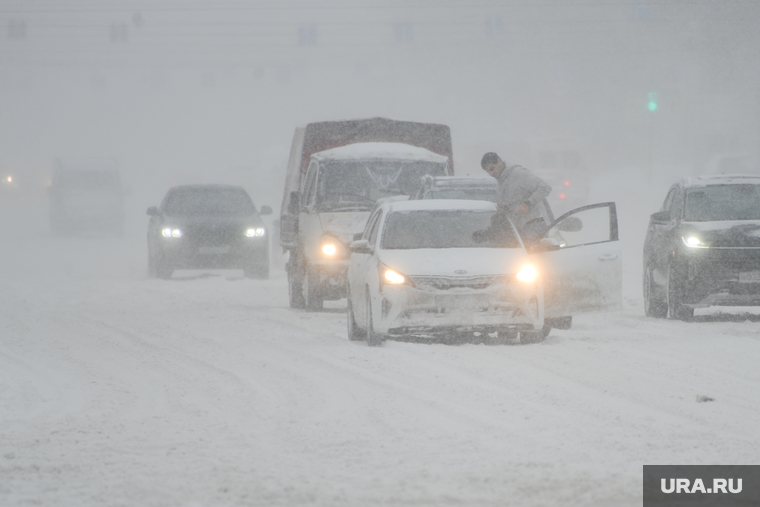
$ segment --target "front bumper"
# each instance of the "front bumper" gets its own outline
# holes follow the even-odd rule
[[[166,262],[176,269],[238,269],[253,265],[263,265],[268,264],[268,241],[264,239],[252,239],[248,242],[242,241],[233,244],[221,245],[198,244],[190,241],[183,241],[184,238],[167,238],[161,248],[162,254]]]
[[[453,332],[489,332],[510,330],[525,331],[542,329],[544,316],[542,295],[536,286],[529,288],[518,286],[519,281],[491,286],[483,289],[422,290],[415,287],[385,287],[381,294],[378,332],[393,335],[418,334],[445,334]]]
[[[682,302],[693,307],[720,306],[760,306],[760,248],[717,248],[715,249],[705,249],[687,259],[684,274]]]
[[[327,261],[319,260],[317,261],[312,261],[310,265],[311,275],[317,284],[319,293],[324,300],[338,300],[347,296],[346,284],[347,280],[348,260],[335,260]]]

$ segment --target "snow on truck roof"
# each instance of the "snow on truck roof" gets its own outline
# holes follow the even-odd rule
[[[378,142],[368,142],[364,143],[355,143],[314,153],[311,157],[320,160],[374,159],[408,159],[444,163],[448,162],[448,157],[433,152],[424,148],[402,143]]]

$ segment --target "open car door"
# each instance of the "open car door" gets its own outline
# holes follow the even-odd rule
[[[545,316],[549,318],[569,316],[580,313],[622,307],[622,264],[615,202],[608,202],[585,206],[569,211],[554,221],[531,255],[540,270],[544,286]]]

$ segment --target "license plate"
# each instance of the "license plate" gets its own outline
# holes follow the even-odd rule
[[[479,309],[488,307],[489,303],[489,298],[485,295],[446,295],[444,296],[436,296],[436,305],[440,308],[450,308],[454,309],[458,308],[471,309]]]
[[[199,247],[198,254],[225,254],[230,252],[230,246],[218,246],[214,247]]]
[[[760,283],[760,271],[752,271],[748,272],[739,272],[739,282],[756,283]]]

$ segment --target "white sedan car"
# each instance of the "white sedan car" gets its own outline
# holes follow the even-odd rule
[[[521,342],[536,342],[546,337],[551,327],[569,328],[573,314],[619,307],[621,302],[621,264],[615,203],[603,203],[586,206],[568,212],[553,222],[542,238],[526,245],[512,224],[496,211],[496,204],[485,201],[451,200],[415,200],[383,203],[372,213],[363,232],[352,242],[347,282],[347,308],[348,334],[351,340],[367,340],[370,346],[381,345],[386,338],[420,336],[444,339],[469,333],[500,338],[520,337]]]

